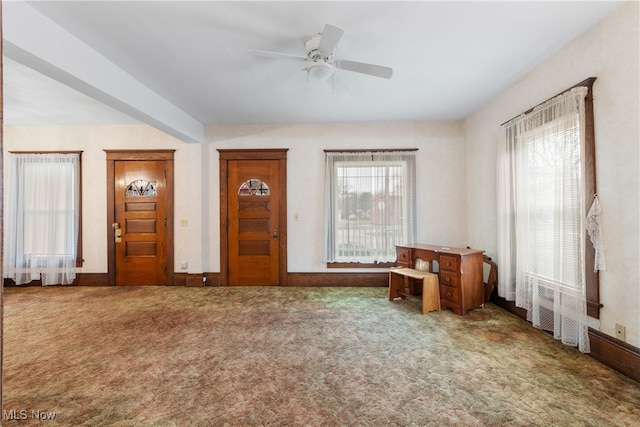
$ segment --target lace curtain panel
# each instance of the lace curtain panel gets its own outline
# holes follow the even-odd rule
[[[76,256],[78,236],[79,192],[79,154],[10,154],[8,158],[7,201],[5,212],[4,271],[5,278],[11,278],[18,284],[23,284],[40,279],[43,285],[62,284],[71,284],[76,276]]]
[[[415,151],[372,151],[370,152],[326,152],[325,191],[325,262],[363,263],[394,262],[396,255],[395,245],[416,241],[416,227]]]
[[[584,173],[584,120],[586,87],[577,87],[542,104],[529,113],[520,116],[503,125],[504,137],[498,149],[498,221],[499,295],[527,310],[527,318],[535,327],[550,331],[565,344],[578,347],[581,352],[589,352],[584,265],[585,230]]]

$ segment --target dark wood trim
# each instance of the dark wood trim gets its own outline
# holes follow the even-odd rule
[[[205,282],[205,286],[208,287],[219,287],[221,282],[220,273],[213,273],[209,272],[203,274],[206,280]]]
[[[174,273],[173,280],[166,285],[171,286],[183,286],[192,287],[213,286],[211,287],[219,286],[219,273],[190,274],[184,273]],[[109,284],[109,277],[108,273],[78,273],[74,282],[70,285],[52,285],[55,286],[114,286]],[[42,287],[41,281],[37,280],[21,285],[16,285],[12,279],[5,278],[3,282],[3,287]],[[207,279],[203,286],[203,277]]]
[[[287,225],[288,224],[287,203],[287,169],[286,150],[279,154],[284,155],[285,156],[278,159],[280,176],[279,183],[279,214],[280,218],[279,223],[280,227],[278,240],[279,246],[279,282],[281,286],[287,286],[288,280],[288,262],[287,258],[288,248]]]
[[[167,285],[174,285],[174,279],[174,159],[175,149],[163,149],[161,150],[104,150],[106,154],[107,192],[107,234],[108,278],[109,285],[115,285],[116,277],[115,245],[113,237],[113,230],[111,224],[115,223],[115,161],[165,161],[166,179],[166,193],[167,197],[166,206],[166,267]]]
[[[596,78],[592,78],[580,83],[576,86],[587,86],[588,92],[585,101],[585,170],[585,214],[589,212],[594,199],[597,194],[596,167],[596,154],[594,120],[593,93],[593,84]],[[584,230],[585,250],[585,286],[587,305],[587,314],[594,318],[599,318],[600,310],[602,306],[600,302],[599,277],[599,273],[594,271],[595,259],[595,248],[591,242],[590,238],[586,229]]]
[[[173,276],[173,282],[169,284],[169,286],[184,287],[186,286],[186,281],[187,273],[175,273]]]
[[[595,330],[589,329],[589,335],[591,351],[589,355],[609,367],[621,373],[640,383],[640,349],[619,340],[615,338]]]
[[[218,149],[220,160],[285,160],[288,149]]]
[[[204,275],[202,274],[187,274],[186,277],[186,281],[185,286],[188,287],[203,287],[205,286],[205,282],[203,281]]]
[[[388,272],[367,273],[326,273],[322,272],[316,273],[289,273],[286,286],[297,287],[388,287]]]
[[[175,149],[145,150],[134,150],[128,149],[118,150],[106,149],[102,151],[106,152],[106,159],[111,161],[120,160],[142,161],[159,160],[169,160],[173,161],[174,157]]]
[[[108,277],[107,273],[78,273],[72,284],[68,285],[50,285],[53,286],[109,286]],[[35,280],[22,285],[16,285],[12,279],[5,278],[3,283],[4,287],[42,287],[42,283],[41,280]]]
[[[220,267],[219,286],[228,285],[229,279],[228,264],[229,266],[228,251],[228,187],[227,183],[228,171],[228,159],[222,157],[224,153],[220,152],[219,168],[220,204],[219,208],[220,212]]]
[[[108,274],[104,273],[79,273],[76,275],[76,279],[73,284],[77,286],[109,286],[108,278]]]
[[[279,202],[280,223],[279,234],[279,281],[281,286],[287,286],[287,270],[288,266],[287,257],[287,186],[286,163],[288,149],[218,149],[219,155],[220,214],[220,266],[221,270],[217,286],[228,286],[228,237],[227,233],[228,221],[228,190],[227,186],[228,160],[278,160],[280,173]]]
[[[591,88],[597,77],[590,77],[558,93],[539,103],[535,106],[504,122],[499,126],[503,126],[523,115],[531,113],[535,108],[544,103],[558,96],[563,94],[568,91],[577,87],[585,86]]]

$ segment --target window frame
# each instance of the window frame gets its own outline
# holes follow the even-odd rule
[[[594,112],[593,103],[593,85],[597,77],[589,77],[542,102],[537,105],[544,104],[547,101],[559,95],[577,87],[587,87],[587,94],[585,98],[584,148],[583,146],[584,160],[584,194],[585,212],[589,212],[592,203],[594,198],[597,194],[596,177],[596,158]],[[599,272],[594,270],[595,254],[595,249],[591,241],[587,229],[583,230],[585,242],[584,249],[585,262],[584,269],[587,315],[593,318],[599,319],[600,309],[603,305],[600,302],[600,295]],[[532,112],[538,106],[535,106],[520,114],[524,115]],[[516,118],[517,116],[505,122],[501,126]]]
[[[383,262],[352,262],[335,261],[326,263],[327,268],[332,269],[340,268],[341,269],[352,268],[350,269],[359,268],[387,268],[395,266],[395,261]],[[340,153],[349,154],[358,153],[363,154],[387,152],[415,152],[419,150],[416,148],[399,148],[397,149],[366,149],[344,150],[324,150],[325,154],[325,162],[326,160],[326,154],[331,153]],[[417,184],[417,180],[414,175],[414,189]],[[323,232],[328,233],[327,228]],[[328,187],[325,191],[329,191]]]

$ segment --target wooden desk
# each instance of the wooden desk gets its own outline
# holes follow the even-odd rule
[[[459,315],[464,315],[467,311],[484,305],[483,262],[483,250],[456,248],[422,244],[396,245],[397,256],[396,267],[414,268],[416,258],[431,262],[431,271],[438,274],[441,309],[449,308]]]

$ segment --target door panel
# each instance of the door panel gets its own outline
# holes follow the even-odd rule
[[[114,225],[115,253],[116,285],[167,285],[166,258],[166,168],[165,161],[115,161],[114,180],[114,206],[115,210]],[[120,240],[115,237],[118,226],[121,234]]]
[[[228,277],[229,285],[278,285],[280,276],[279,240],[280,222],[280,193],[280,164],[278,160],[229,160],[228,165],[228,176],[227,180],[228,194]]]

